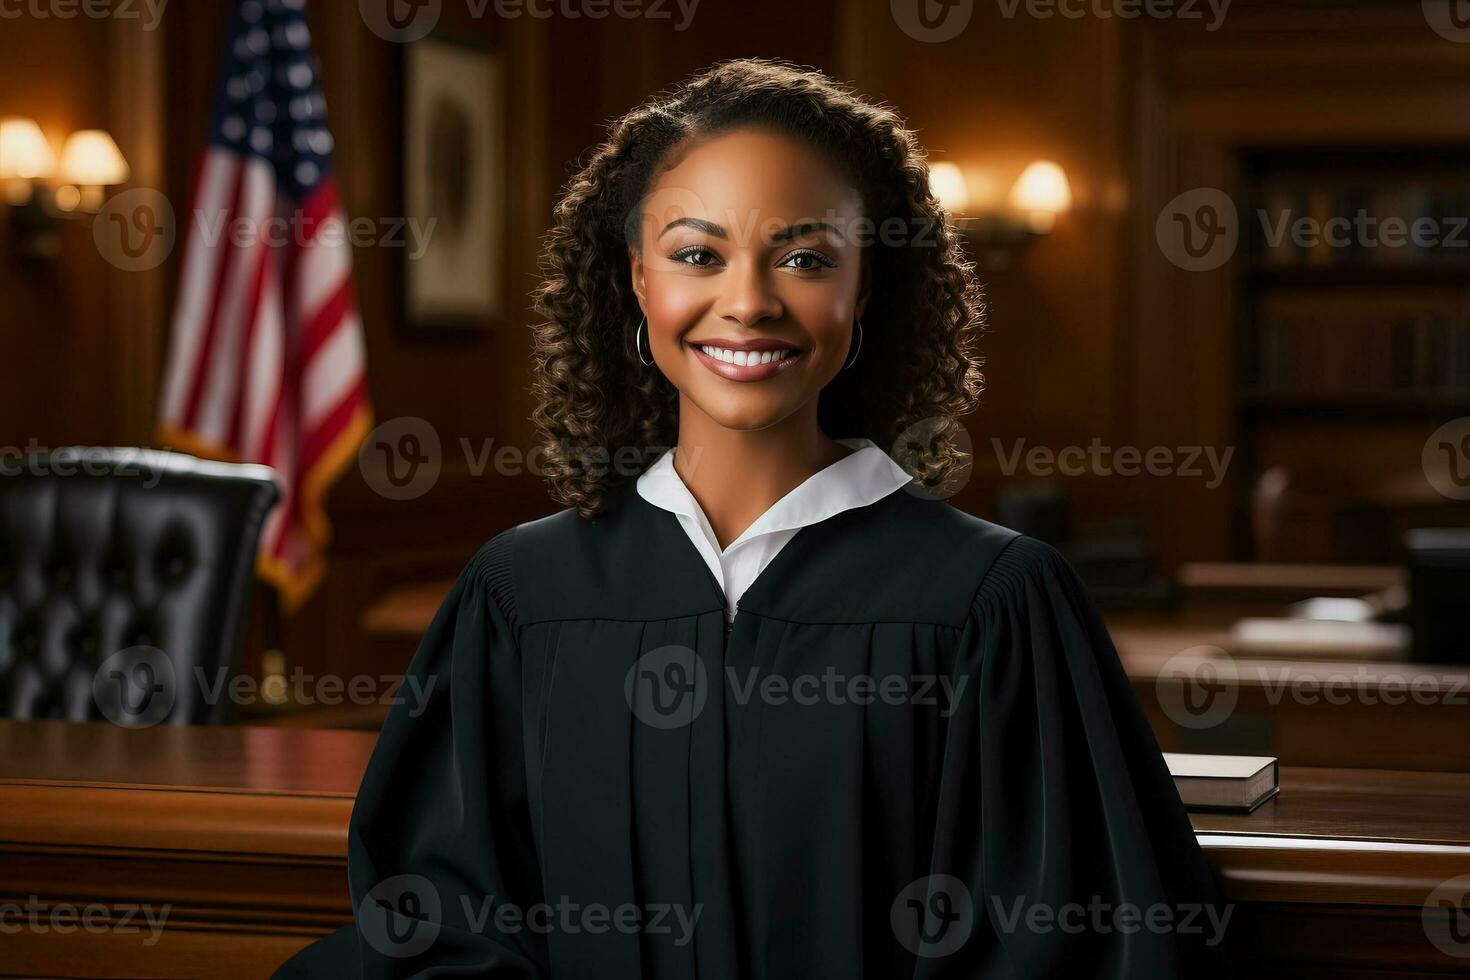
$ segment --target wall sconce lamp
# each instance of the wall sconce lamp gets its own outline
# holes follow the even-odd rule
[[[103,130],[82,130],[70,135],[58,160],[41,129],[33,120],[21,117],[0,118],[0,199],[12,208],[11,232],[20,253],[35,258],[54,258],[59,252],[58,221],[74,216],[95,214],[104,204],[107,187],[127,183],[131,170],[112,137]]]
[[[935,163],[930,170],[931,189],[953,218],[953,223],[980,265],[993,269],[1006,267],[1024,250],[1051,231],[1058,215],[1070,209],[1072,202],[1070,185],[1064,170],[1053,161],[1037,160],[1028,165],[1012,187],[1007,206],[997,206],[971,213],[971,197],[963,174],[957,164],[946,162]]]

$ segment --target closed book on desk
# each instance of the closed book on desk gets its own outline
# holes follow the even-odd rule
[[[1315,619],[1266,618],[1244,618],[1235,624],[1229,637],[1228,652],[1239,658],[1284,658],[1300,660],[1326,660],[1403,661],[1408,659],[1410,648],[1410,630],[1403,625],[1369,622],[1347,622]]]
[[[1278,765],[1275,757],[1163,753],[1180,797],[1187,808],[1249,812],[1278,793]]]

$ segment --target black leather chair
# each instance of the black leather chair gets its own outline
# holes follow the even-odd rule
[[[112,721],[133,727],[164,722],[179,724],[223,723],[230,718],[229,680],[235,675],[254,575],[256,549],[264,523],[279,494],[271,469],[261,466],[217,463],[157,450],[77,447],[25,455],[0,453],[0,717]]]

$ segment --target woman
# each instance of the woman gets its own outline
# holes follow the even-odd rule
[[[957,420],[974,409],[981,381],[973,348],[982,312],[976,285],[930,188],[921,149],[897,117],[812,72],[749,59],[720,64],[624,117],[563,195],[546,253],[536,345],[538,423],[561,513],[505,531],[478,551],[435,618],[410,667],[429,703],[393,709],[363,781],[351,824],[349,870],[357,922],[295,958],[283,975],[472,976],[543,978],[1068,977],[1150,978],[1223,976],[1221,907],[1162,758],[1102,624],[1070,569],[1052,548],[962,513],[942,499],[965,473]]]

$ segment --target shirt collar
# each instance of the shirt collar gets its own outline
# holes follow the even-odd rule
[[[815,524],[844,511],[872,504],[912,481],[912,476],[868,438],[836,439],[856,451],[814,474],[775,503],[730,544],[727,551],[758,536]],[[674,468],[672,449],[667,451],[637,479],[637,492],[649,503],[693,521],[712,538],[706,516]]]

